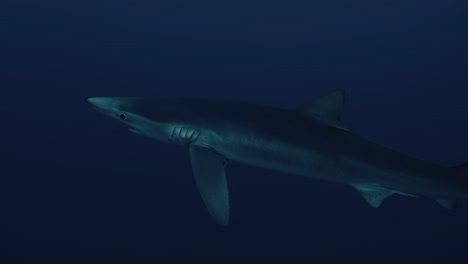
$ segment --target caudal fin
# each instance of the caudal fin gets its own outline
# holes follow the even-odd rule
[[[468,178],[468,162],[464,162],[466,163],[463,163],[454,167],[456,169],[462,172],[465,176],[465,178]]]
[[[443,207],[449,209],[455,209],[457,206],[457,200],[455,199],[436,199],[437,203]],[[464,162],[466,163],[463,163],[454,167],[454,169],[455,169],[461,172],[462,177],[468,179],[468,162]]]

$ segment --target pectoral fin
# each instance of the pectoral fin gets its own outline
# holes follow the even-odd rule
[[[206,147],[191,145],[190,148],[190,154],[193,172],[197,187],[208,210],[211,215],[218,224],[227,225],[229,218],[229,200],[228,187],[225,172],[225,166],[227,162],[227,159],[217,153]]]

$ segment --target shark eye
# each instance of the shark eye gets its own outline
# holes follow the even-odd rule
[[[127,116],[123,113],[121,114],[119,115],[121,116],[119,116],[121,120],[126,120],[127,118]]]

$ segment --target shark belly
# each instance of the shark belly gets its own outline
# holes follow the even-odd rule
[[[453,171],[435,164],[418,160],[362,139],[348,132],[341,132],[328,135],[317,135],[316,140],[303,140],[304,144],[298,144],[297,135],[292,135],[285,137],[275,137],[268,134],[258,134],[254,136],[250,133],[243,135],[230,135],[221,137],[217,147],[228,159],[255,166],[314,179],[329,181],[352,185],[376,185],[410,195],[434,197],[457,196],[465,196],[468,191],[465,186],[458,179]],[[296,137],[296,141],[291,139]]]
[[[231,160],[250,165],[291,174],[303,176],[309,178],[345,183],[354,182],[363,182],[364,178],[362,174],[355,174],[351,173],[341,166],[341,162],[331,150],[326,150],[319,148],[315,148],[309,144],[298,144],[298,142],[289,140],[290,137],[276,137],[266,134],[260,134],[248,133],[241,135],[231,135],[220,137],[216,148],[221,153]]]

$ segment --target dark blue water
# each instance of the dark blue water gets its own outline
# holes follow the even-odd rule
[[[343,121],[355,133],[418,157],[449,166],[468,161],[468,2],[464,0],[376,0],[208,1],[173,0],[169,1],[59,1],[5,0],[0,3],[0,93],[1,97],[0,262],[5,263],[12,259],[36,261],[45,257],[57,257],[69,262],[77,258],[91,262],[99,257],[109,262],[140,259],[156,260],[160,256],[298,256],[314,260],[375,262],[464,263],[468,254],[468,201],[462,201],[458,210],[446,211],[430,200],[396,196],[389,197],[378,210],[371,209],[351,187],[315,181],[238,164],[228,168],[232,215],[229,227],[216,226],[205,210],[192,178],[188,153],[182,148],[157,142],[129,133],[125,127],[91,109],[85,99],[92,96],[200,96],[237,99],[286,107],[296,107],[332,90],[345,88],[349,94]]]

